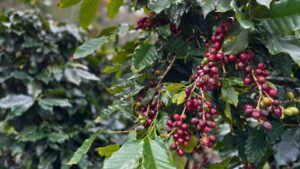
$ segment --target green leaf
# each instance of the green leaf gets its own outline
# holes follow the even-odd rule
[[[164,147],[163,147],[157,142],[147,137],[147,138],[144,139],[143,154],[144,160],[143,167],[147,169],[149,168],[154,169],[176,169],[175,166],[173,166],[171,162],[167,152]]]
[[[241,28],[242,27],[236,26],[231,29],[225,38],[222,47],[223,52],[226,54],[237,54],[239,53],[248,47],[249,39],[249,30]]]
[[[223,87],[221,91],[222,92],[222,96],[223,100],[237,107],[238,103],[238,95],[239,93],[232,87],[227,88]]]
[[[119,9],[123,4],[124,3],[123,0],[108,0],[107,2],[107,6],[108,16],[111,18],[115,17],[116,15],[119,11]]]
[[[270,3],[273,1],[271,0],[256,0],[256,1],[258,4],[266,6],[268,8],[270,8]]]
[[[94,80],[96,81],[100,79],[93,74],[87,71],[81,69],[73,68],[66,68],[64,72],[64,74],[67,80],[77,85],[79,85],[81,83],[82,79],[90,80]]]
[[[176,103],[178,105],[182,104],[183,103],[184,103],[186,96],[186,95],[185,91],[181,91],[183,92],[178,93],[173,96],[172,103]]]
[[[69,107],[73,106],[69,103],[68,99],[64,99],[50,98],[46,98],[44,99],[39,99],[38,102],[41,107],[46,110],[53,111],[53,107],[55,106],[62,107]]]
[[[176,38],[172,37],[168,39],[165,43],[166,44],[164,44],[167,49],[171,52],[176,54],[177,56],[184,57],[188,55],[191,48],[189,43],[186,41],[180,38]]]
[[[231,108],[229,103],[227,102],[226,102],[224,111],[225,115],[229,121],[230,126],[232,127],[233,123],[232,118]]]
[[[84,155],[88,152],[92,144],[96,138],[99,133],[96,133],[94,134],[89,138],[85,140],[81,146],[81,147],[78,148],[74,154],[71,159],[68,163],[68,165],[72,165],[76,164],[80,161],[83,156]]]
[[[49,141],[57,143],[62,143],[70,138],[69,137],[67,134],[59,132],[52,132],[54,133],[50,133],[48,136]]]
[[[207,168],[212,169],[227,169],[231,163],[238,161],[238,158],[228,158],[226,159],[221,162],[217,163],[209,164],[209,167]]]
[[[113,145],[109,145],[104,147],[99,147],[96,149],[99,155],[101,156],[110,157],[112,154],[120,149],[120,145],[115,144],[111,144]]]
[[[137,167],[140,159],[142,157],[143,147],[143,141],[133,140],[128,140],[120,149],[120,150],[112,154],[112,156],[104,161],[104,164],[103,169],[121,169],[123,168],[133,169]]]
[[[222,12],[223,13],[228,11],[232,9],[232,6],[231,8],[230,4],[232,0],[219,0],[219,1],[216,8],[216,12]]]
[[[296,0],[280,0],[282,1],[277,1],[271,4],[271,5],[269,10],[265,10],[262,16],[264,18],[271,18],[287,16],[298,14],[300,14],[299,5],[300,7],[300,1]]]
[[[57,7],[62,8],[64,8],[78,4],[81,0],[59,0],[59,2],[57,6]]]
[[[167,91],[172,92],[177,92],[183,88],[184,88],[184,85],[181,83],[169,83],[166,88]]]
[[[295,162],[300,153],[300,149],[299,151],[300,145],[300,129],[294,128],[290,128],[286,130],[281,137],[281,142],[280,142],[272,147],[275,152],[275,159],[278,165],[286,165],[292,162]]]
[[[34,82],[30,82],[27,84],[27,88],[28,94],[29,94],[35,98],[39,96],[39,95],[42,91],[41,85],[38,83]]]
[[[300,15],[293,15],[284,17],[271,18],[261,19],[260,26],[264,27],[264,29],[270,33],[281,37],[288,36],[297,37],[297,32],[298,32],[300,28],[300,24],[299,19],[300,21]],[[298,38],[300,38],[299,36]]]
[[[216,5],[218,4],[219,0],[196,0],[199,2],[203,12],[204,16],[205,18],[206,16],[206,15],[216,9]]]
[[[180,157],[175,153],[174,152],[175,160],[174,158],[176,169],[185,169],[187,162],[187,157],[186,156]]]
[[[238,8],[238,7],[235,2],[236,1],[231,1],[230,5],[233,9],[235,13],[235,15],[242,28],[247,29],[254,30],[254,25],[251,21],[246,18],[240,8]]]
[[[136,71],[140,71],[142,70],[148,66],[152,65],[157,58],[157,53],[156,49],[154,45],[146,44],[144,44],[137,49],[136,48],[135,54],[133,56],[133,69],[138,70]]]
[[[1,99],[0,100],[0,108],[7,109],[28,104],[32,105],[34,101],[32,97],[24,95],[7,95],[7,96]]]
[[[92,39],[86,42],[77,48],[74,55],[74,59],[84,58],[85,57],[91,54],[97,50],[97,49],[101,48],[104,44],[108,42],[108,37],[104,37],[106,36],[103,37]]]
[[[157,13],[159,13],[163,10],[167,8],[169,8],[172,3],[173,0],[149,0],[149,8],[152,12],[153,11]]]
[[[295,62],[300,66],[300,40],[292,37],[282,37],[282,38],[275,35],[269,34],[270,33],[266,33],[262,36],[264,36],[261,40],[266,46],[271,54],[276,55],[274,54],[285,53],[289,54],[294,61]]]
[[[272,129],[271,131],[267,133],[267,139],[268,143],[273,144],[275,144],[279,139],[280,141],[281,136],[284,132],[284,127],[282,123],[280,122],[275,121],[273,122],[272,123]]]
[[[96,15],[99,5],[99,0],[83,0],[83,1],[80,8],[79,19],[80,24],[83,28],[87,28],[93,21],[95,19]]]
[[[264,131],[262,130],[251,130],[253,131],[249,132],[245,147],[245,154],[247,155],[247,159],[251,162],[255,163],[259,163],[266,153],[268,148],[268,145],[266,141],[266,135]]]
[[[189,140],[188,145],[184,147],[184,151],[188,153],[194,152],[193,151],[197,144],[197,139],[193,134],[190,138],[190,142]]]

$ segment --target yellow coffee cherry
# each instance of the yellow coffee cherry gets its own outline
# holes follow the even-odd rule
[[[292,92],[287,92],[287,95],[288,99],[293,100],[295,97],[294,93]]]

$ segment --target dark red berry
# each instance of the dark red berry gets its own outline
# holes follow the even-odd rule
[[[271,131],[272,129],[272,124],[270,122],[266,121],[263,123],[263,128],[267,131]]]

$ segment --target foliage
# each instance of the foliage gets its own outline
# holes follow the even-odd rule
[[[128,130],[135,132],[121,148],[105,160],[104,168],[175,168],[184,168],[188,160],[193,163],[195,168],[232,168],[236,167],[253,168],[261,168],[268,165],[272,168],[287,165],[296,167],[299,159],[299,97],[300,47],[299,40],[299,1],[293,1],[283,0],[279,1],[263,0],[250,1],[228,0],[139,0],[126,3],[132,11],[142,9],[149,15],[140,19],[136,25],[136,29],[131,28],[128,30],[139,32],[139,37],[121,46],[117,44],[121,28],[114,27],[106,29],[102,35],[111,39],[105,43],[115,45],[111,61],[105,69],[107,73],[114,73],[116,78],[109,91],[118,97],[114,102],[105,112],[115,112],[122,109],[123,113],[130,114],[137,123]],[[115,16],[122,3],[113,6],[110,1],[107,7],[111,17]],[[224,161],[217,161],[206,156],[212,147]],[[192,153],[186,149],[191,143],[191,136],[196,138],[197,144],[193,144],[194,149]],[[136,154],[130,158],[127,153]],[[199,159],[191,158],[198,154]]]
[[[103,61],[102,53],[96,55],[91,51],[85,60],[74,60],[72,56],[76,47],[80,45],[85,38],[85,34],[73,25],[61,24],[45,18],[33,11],[8,11],[1,15],[0,30],[0,140],[0,158],[1,168],[41,168],[45,169],[58,168],[69,168],[67,163],[76,148],[97,128],[122,128],[123,122],[119,121],[119,117],[111,116],[110,121],[106,121],[98,116],[104,107],[111,102],[111,96],[107,95],[105,82],[111,77],[99,74]],[[85,158],[76,168],[99,168],[101,161],[97,156],[96,152],[91,152],[87,156],[85,151],[81,157]],[[105,136],[99,139],[98,135],[94,135],[94,140],[103,140],[92,146],[93,150],[98,146],[103,146],[113,139],[121,137]]]

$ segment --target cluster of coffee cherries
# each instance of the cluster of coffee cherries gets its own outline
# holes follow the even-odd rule
[[[180,29],[175,25],[177,24],[171,23],[169,24],[169,28],[172,33],[172,34],[177,35],[179,35],[181,33]]]
[[[157,23],[157,20],[155,19],[156,15],[154,12],[151,12],[149,16],[146,16],[139,19],[137,23],[136,29],[149,30],[155,28]]]
[[[189,125],[187,124],[182,121],[186,119],[186,115],[183,115],[175,114],[173,117],[174,120],[168,120],[167,123],[168,129],[171,133],[175,142],[176,143],[174,143],[170,145],[170,149],[176,151],[178,156],[183,156],[185,153],[183,148],[187,146],[188,146],[188,142],[189,142],[191,137],[191,133],[189,129]]]

